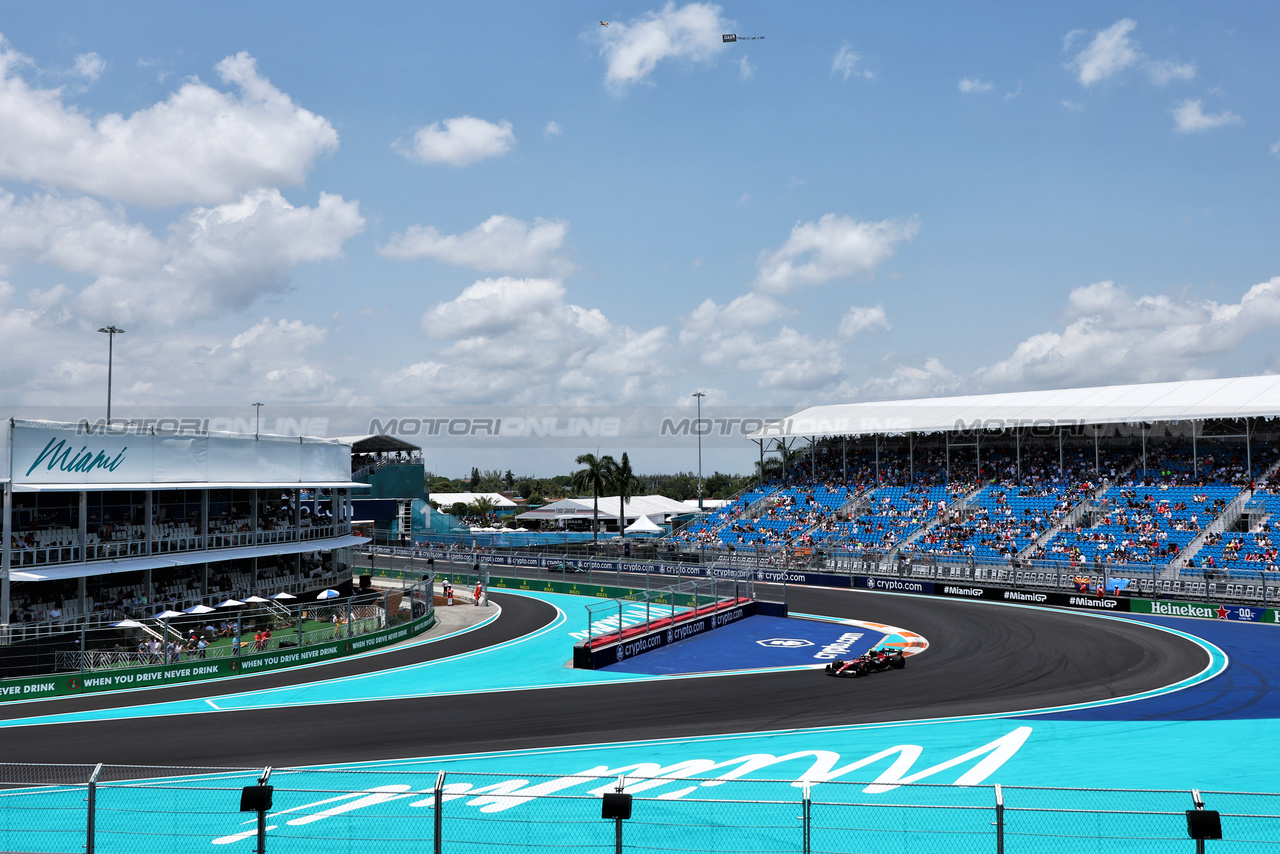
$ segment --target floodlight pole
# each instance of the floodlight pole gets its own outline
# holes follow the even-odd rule
[[[259,439],[260,413],[260,409],[264,404],[260,402],[256,402],[251,405],[255,407],[255,440]]]
[[[695,432],[697,436],[698,448],[698,506],[699,512],[703,512],[703,485],[701,451],[701,424],[700,409],[701,399],[707,395],[700,391],[693,394],[697,402],[697,418],[695,422]]]
[[[107,424],[110,425],[111,419],[111,410],[113,355],[114,334],[122,334],[126,331],[113,325],[109,325],[97,330],[100,333],[104,333],[109,335],[108,389],[107,390],[107,411],[106,416]]]

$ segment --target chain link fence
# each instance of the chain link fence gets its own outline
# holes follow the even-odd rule
[[[835,854],[841,852],[946,852],[950,854],[1057,854],[1080,851],[1123,854],[1211,850],[1227,854],[1280,851],[1280,794],[1154,790],[1112,790],[747,779],[739,767],[717,777],[688,775],[688,763],[669,768],[660,776],[615,776],[605,767],[562,777],[429,770],[416,763],[359,768],[242,769],[135,766],[0,765],[0,850],[30,852],[139,852],[206,851],[347,854],[429,852],[606,852],[764,854]],[[1199,842],[1189,837],[1187,811],[1197,809],[1196,796],[1205,809],[1219,813],[1223,839]],[[260,784],[271,786],[270,803],[262,813],[240,810],[245,786],[256,791]],[[631,798],[629,818],[603,818],[607,795],[620,792]]]

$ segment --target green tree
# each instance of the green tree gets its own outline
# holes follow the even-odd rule
[[[619,526],[620,534],[625,537],[625,508],[627,503],[642,487],[639,479],[633,472],[627,453],[625,451],[618,462],[613,465],[610,474],[610,488],[618,494],[620,500],[619,513]]]
[[[593,496],[593,545],[598,545],[598,523],[599,517],[598,500],[611,481],[616,464],[612,457],[607,455],[600,457],[586,452],[575,459],[576,464],[586,466],[573,474],[572,481],[574,488],[583,491],[590,490]]]
[[[487,496],[482,496],[473,500],[468,508],[473,514],[477,515],[483,520],[487,521],[492,513],[497,509],[497,504],[493,499]]]
[[[508,469],[503,477],[503,481],[507,491],[511,491],[514,489],[515,477],[512,471]]]

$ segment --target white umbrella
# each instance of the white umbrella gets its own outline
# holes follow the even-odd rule
[[[229,599],[220,603],[215,607],[219,608],[243,606],[246,603],[233,599]]]
[[[184,616],[184,612],[169,610],[164,611],[148,619],[156,619],[167,620],[174,617]]]
[[[316,597],[318,600],[335,598],[341,596],[338,591],[331,589],[327,589],[320,592]]]
[[[130,619],[126,619],[113,624],[113,627],[122,628],[138,628],[143,626],[143,624],[137,621]]]
[[[215,608],[206,605],[200,604],[184,610],[183,613],[188,615],[195,614],[202,614],[214,612]]]
[[[276,594],[269,598],[278,600],[293,599],[298,598],[295,596],[287,592],[280,592]]]
[[[250,603],[266,603],[270,601],[270,600],[254,595],[246,598],[243,602]]]

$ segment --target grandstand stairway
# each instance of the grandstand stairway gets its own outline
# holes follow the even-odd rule
[[[963,514],[969,503],[981,493],[985,485],[980,483],[973,489],[960,498],[948,511],[947,516],[939,516],[935,515],[924,525],[917,529],[897,544],[895,548],[888,553],[887,557],[891,562],[905,549],[932,530],[955,516]]]
[[[1194,559],[1210,536],[1227,531],[1239,520],[1249,502],[1253,497],[1253,493],[1245,486],[1228,504],[1222,513],[1203,528],[1197,535],[1177,556],[1161,574],[1161,577],[1177,578],[1180,568],[1187,566],[1188,561]],[[1267,483],[1280,469],[1279,459],[1257,479],[1257,483]]]
[[[1047,544],[1059,533],[1077,525],[1082,517],[1099,502],[1114,483],[1104,478],[1095,490],[1076,504],[1059,523],[1050,527],[1017,555],[1018,560],[1030,559],[1039,548]],[[1136,462],[1118,476],[1123,479],[1134,469]]]

